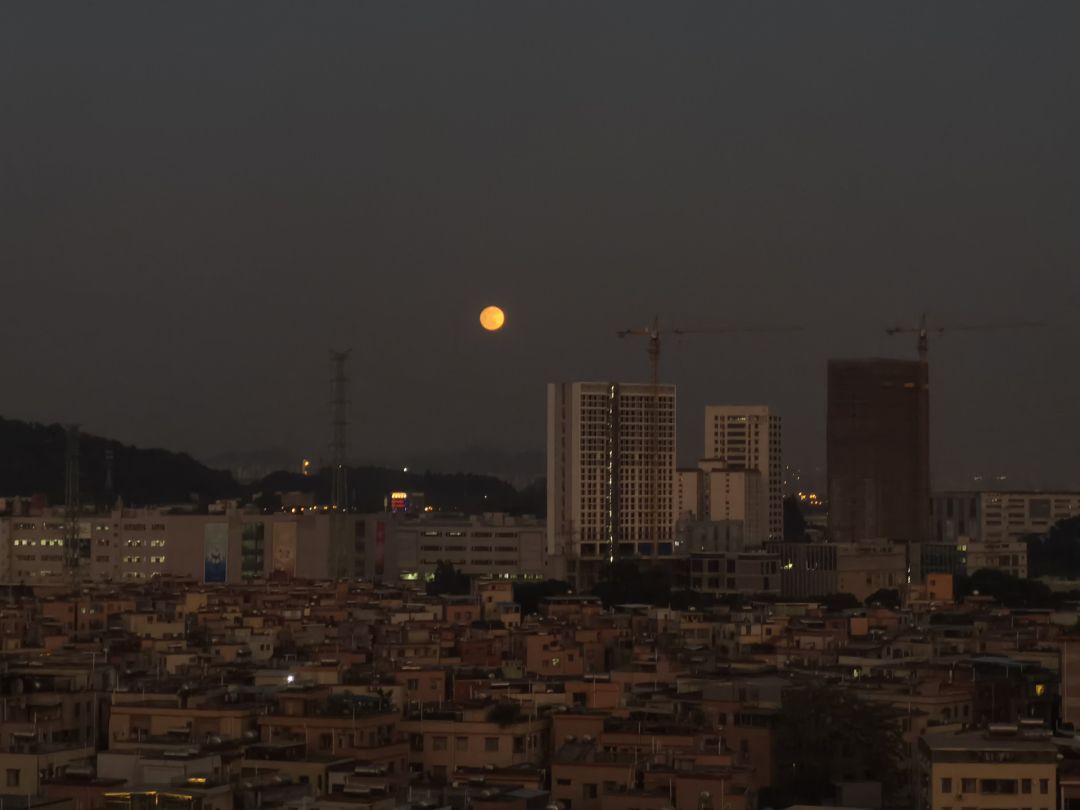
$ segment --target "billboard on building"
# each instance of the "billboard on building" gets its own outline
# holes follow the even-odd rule
[[[205,583],[222,583],[226,582],[228,542],[228,523],[207,523],[204,527],[204,558],[205,562],[204,579]]]
[[[297,535],[297,523],[287,522],[289,523],[275,523],[273,534],[273,571],[280,572],[293,579],[296,575]]]
[[[385,522],[376,522],[375,573],[376,578],[382,577],[384,571],[385,549]]]

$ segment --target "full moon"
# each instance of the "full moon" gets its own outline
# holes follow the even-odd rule
[[[499,307],[493,306],[489,306],[482,311],[480,315],[480,322],[483,328],[489,331],[495,331],[499,329],[504,325],[505,319],[504,313]]]

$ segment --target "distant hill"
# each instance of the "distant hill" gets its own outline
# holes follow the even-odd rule
[[[473,447],[466,450],[443,454],[414,454],[404,459],[402,465],[412,470],[428,470],[441,473],[468,473],[495,477],[505,481],[520,489],[526,488],[546,476],[546,454],[542,451],[530,451],[510,452],[491,448]]]
[[[210,469],[188,455],[159,449],[141,449],[112,440],[83,434],[79,439],[81,500],[85,504],[102,504],[106,502],[106,451],[112,449],[114,490],[128,505],[183,503],[198,500],[208,501],[242,496],[242,489],[228,472]],[[0,496],[46,494],[52,504],[63,503],[65,498],[65,466],[67,439],[65,429],[59,425],[44,425],[0,418]]]
[[[300,471],[303,460],[280,448],[269,448],[250,451],[239,451],[223,453],[204,459],[205,464],[212,469],[228,470],[236,480],[247,483],[256,481],[273,472],[281,470]]]
[[[297,491],[314,493],[318,503],[328,503],[331,489],[329,471],[323,469],[309,476],[287,471],[272,472],[254,483],[240,484],[229,471],[210,468],[188,455],[159,449],[141,449],[108,439],[84,434],[80,438],[80,487],[82,504],[103,506],[111,501],[105,491],[107,449],[113,452],[114,498],[120,496],[126,505],[143,506],[198,502],[205,503],[228,498],[251,499],[261,494],[260,502],[272,505],[275,493]],[[520,491],[504,480],[486,475],[393,470],[373,465],[349,468],[348,483],[352,510],[367,512],[382,510],[383,499],[393,491],[424,492],[427,504],[438,510],[475,514],[489,510],[543,516],[546,510],[546,488],[542,479]],[[0,418],[0,496],[27,496],[44,493],[52,504],[63,504],[67,437],[63,427]]]

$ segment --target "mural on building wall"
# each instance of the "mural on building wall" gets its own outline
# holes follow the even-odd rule
[[[273,571],[280,572],[293,579],[296,575],[297,535],[297,523],[275,523],[273,529]]]
[[[204,582],[209,583],[222,583],[226,582],[228,542],[228,523],[206,523],[204,529],[204,553],[205,561]]]

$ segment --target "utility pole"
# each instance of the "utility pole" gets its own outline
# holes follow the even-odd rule
[[[332,370],[331,426],[332,438],[330,447],[332,474],[331,505],[333,509],[348,512],[348,496],[346,472],[348,439],[347,434],[349,401],[348,394],[348,379],[346,375],[345,366],[350,350],[339,352],[331,350],[330,355]]]

